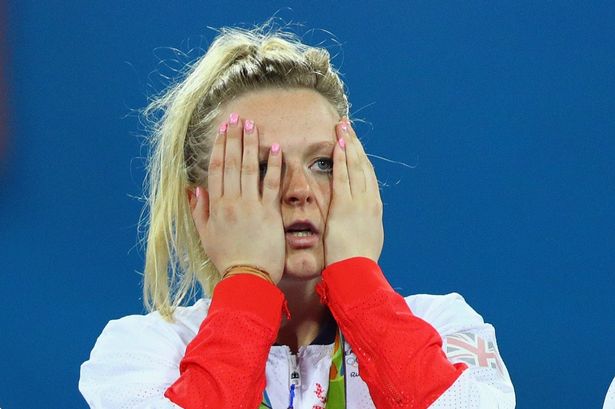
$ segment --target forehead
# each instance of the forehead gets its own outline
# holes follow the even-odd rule
[[[235,112],[243,119],[253,120],[258,129],[261,144],[266,145],[278,143],[284,146],[289,144],[318,142],[335,140],[335,133],[334,128],[340,117],[328,100],[314,90],[300,89],[267,89],[249,92],[223,105],[221,111],[221,122],[227,118],[230,113]]]

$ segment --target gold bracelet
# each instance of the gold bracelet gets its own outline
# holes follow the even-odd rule
[[[257,270],[248,269],[242,266],[241,268],[234,269],[228,272],[223,278],[228,278],[236,275],[245,274],[255,275],[275,285],[275,284],[271,278],[268,273]]]
[[[275,284],[270,275],[265,271],[256,266],[250,265],[243,265],[235,265],[231,266],[225,270],[222,274],[222,280],[237,274],[246,273],[258,276],[271,283],[275,286]]]

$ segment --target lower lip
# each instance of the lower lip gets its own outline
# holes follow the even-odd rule
[[[304,249],[309,248],[315,246],[318,242],[319,238],[319,234],[313,234],[306,236],[296,236],[291,233],[286,233],[285,235],[288,245],[293,249]]]

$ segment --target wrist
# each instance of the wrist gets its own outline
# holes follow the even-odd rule
[[[331,257],[327,257],[325,261],[325,269],[332,265],[338,263],[353,259],[367,259],[377,264],[379,257],[377,257],[366,255],[359,254],[351,255],[345,254],[347,255],[332,255]]]
[[[372,297],[375,292],[382,290],[389,291],[393,291],[382,271],[375,261],[366,257],[352,257],[329,265],[323,270],[321,283],[319,283],[317,290],[324,304],[328,304],[332,299],[336,303],[348,305],[366,297]]]
[[[252,274],[237,274],[229,279],[222,280],[216,284],[212,295],[212,299],[208,315],[212,315],[220,310],[231,311],[241,313],[248,313],[262,317],[268,322],[274,322],[279,325],[282,312],[288,314],[285,305],[285,297],[281,290],[276,286],[271,285],[261,278],[257,278]]]
[[[222,275],[222,280],[231,277],[235,275],[246,274],[256,276],[274,285],[276,285],[271,276],[268,272],[256,266],[250,265],[233,265],[225,270]]]

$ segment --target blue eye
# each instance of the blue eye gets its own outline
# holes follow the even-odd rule
[[[333,169],[333,163],[332,159],[328,158],[319,158],[313,163],[312,167],[316,167],[316,171],[324,173],[332,173]]]

